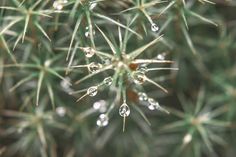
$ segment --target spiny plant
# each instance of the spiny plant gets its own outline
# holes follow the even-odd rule
[[[14,125],[10,127],[6,130],[5,135],[10,136],[14,136],[11,138],[16,138],[16,135],[20,133],[21,137],[11,145],[11,147],[7,150],[10,156],[15,154],[19,151],[21,151],[28,155],[39,154],[42,156],[47,156],[47,153],[54,157],[53,153],[54,155],[56,151],[56,144],[54,140],[52,135],[49,130],[54,129],[52,128],[63,130],[69,130],[66,125],[60,122],[56,121],[54,117],[57,115],[54,112],[50,111],[44,111],[45,107],[44,103],[46,103],[46,99],[44,99],[42,104],[37,108],[31,109],[33,108],[26,106],[27,110],[26,111],[30,110],[32,112],[26,112],[8,111],[6,110],[3,114],[4,116],[9,117],[8,121],[12,123],[14,123]]]
[[[208,156],[222,156],[233,157],[236,153],[233,147],[236,143],[235,126],[235,58],[235,44],[236,36],[234,11],[236,4],[231,0],[125,0],[0,0],[0,7],[0,156],[34,156],[51,157],[62,156],[68,157],[79,156],[161,156],[193,156],[197,157]],[[152,112],[158,110],[163,112]]]
[[[176,154],[180,155],[186,151],[184,151],[186,147],[192,147],[193,152],[186,152],[197,156],[201,156],[201,154],[205,154],[202,151],[206,152],[204,148],[207,148],[208,152],[213,155],[217,155],[212,146],[216,144],[224,146],[226,143],[224,139],[220,135],[225,129],[230,127],[230,123],[226,120],[218,120],[217,118],[227,112],[227,108],[225,105],[219,104],[223,102],[212,97],[215,99],[209,99],[205,100],[205,89],[202,88],[199,93],[196,101],[196,105],[194,105],[186,98],[181,95],[179,97],[180,102],[183,108],[184,112],[178,111],[174,109],[171,113],[172,113],[176,116],[181,119],[163,126],[160,131],[167,132],[174,132],[182,130],[186,131],[185,136],[184,134],[182,143],[179,148],[176,149]],[[196,138],[196,140],[193,139]]]
[[[12,2],[14,6],[1,6],[1,10],[2,9],[9,11],[7,15],[4,15],[4,17],[2,20],[3,28],[0,33],[0,35],[6,34],[14,37],[16,40],[14,44],[13,51],[17,45],[20,41],[20,40],[24,41],[28,29],[29,31],[29,28],[31,32],[36,32],[35,28],[36,28],[46,37],[50,40],[49,36],[47,34],[39,22],[43,17],[47,17],[48,18],[52,16],[48,15],[51,13],[43,9],[47,2],[42,3],[42,1],[40,0],[33,5],[29,5],[32,3],[23,2],[21,3],[17,1],[12,1],[11,4]],[[22,32],[16,32],[14,31],[14,27],[19,28],[17,29],[22,29]],[[13,33],[9,33],[11,28]],[[12,15],[11,12],[16,12],[16,13]],[[30,40],[30,39],[31,38],[27,39]]]
[[[102,126],[106,126],[108,123],[108,116],[109,114],[116,104],[116,101],[122,100],[122,104],[119,109],[119,113],[124,119],[124,125],[125,123],[125,118],[130,115],[130,110],[127,104],[127,91],[132,91],[130,87],[135,89],[135,87],[137,91],[141,90],[135,86],[141,85],[145,82],[148,82],[156,86],[163,91],[167,93],[167,90],[163,87],[149,78],[145,74],[148,72],[159,70],[177,70],[177,68],[160,67],[152,68],[146,67],[150,64],[171,63],[171,61],[163,60],[160,55],[155,59],[141,59],[137,58],[148,48],[160,40],[161,40],[162,36],[160,36],[147,44],[130,52],[127,52],[127,46],[129,35],[127,31],[125,32],[125,36],[123,39],[121,32],[120,27],[118,28],[119,36],[119,45],[117,46],[110,41],[109,39],[99,27],[97,27],[100,32],[105,39],[111,50],[112,54],[107,53],[95,50],[89,47],[83,47],[81,48],[84,53],[86,57],[91,58],[96,54],[105,64],[102,64],[94,62],[84,65],[75,65],[71,68],[88,68],[90,74],[81,79],[76,82],[78,84],[102,72],[113,70],[113,74],[107,74],[112,75],[105,78],[102,83],[88,88],[73,92],[73,93],[77,93],[86,91],[86,93],[77,100],[77,102],[86,96],[90,96],[92,97],[96,95],[98,91],[106,86],[112,85],[111,89],[116,91],[116,97],[114,98],[115,102],[110,105],[106,113],[107,114],[101,114],[97,122],[97,125]],[[168,112],[159,105],[154,99],[150,98],[149,99],[145,93],[140,92],[139,94],[140,100],[144,101],[148,101],[148,108],[152,110],[157,109]],[[132,81],[136,85],[134,86],[132,85]]]
[[[33,57],[29,59],[28,63],[17,64],[9,65],[5,65],[5,67],[12,68],[24,68],[24,70],[23,75],[28,72],[28,73],[32,73],[31,74],[18,81],[14,86],[9,89],[10,93],[11,92],[20,86],[35,79],[36,77],[37,81],[37,89],[35,93],[36,97],[35,103],[37,107],[39,104],[40,94],[42,87],[46,87],[49,96],[52,104],[53,108],[55,108],[54,95],[55,90],[53,89],[52,84],[53,79],[52,76],[60,79],[64,81],[66,84],[71,85],[71,83],[61,75],[58,73],[65,71],[65,68],[60,66],[52,67],[52,63],[53,64],[63,56],[59,55],[52,57],[48,57],[51,55],[45,54],[45,56],[43,57],[38,58],[34,55],[31,56]],[[35,91],[34,87],[33,89],[33,93]],[[42,53],[44,52],[40,52],[38,53]]]

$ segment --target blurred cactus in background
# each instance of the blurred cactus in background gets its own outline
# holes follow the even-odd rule
[[[236,131],[236,6],[235,0],[86,0],[0,0],[0,156],[7,157],[92,157],[109,156],[120,157],[128,156],[141,157],[167,157],[171,156],[192,157],[235,157]]]

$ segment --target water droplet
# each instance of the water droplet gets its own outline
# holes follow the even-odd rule
[[[107,111],[107,105],[106,101],[102,100],[100,100],[98,101],[93,104],[93,108],[96,110],[97,110],[101,113],[103,113]]]
[[[140,66],[139,64],[138,71],[145,73],[147,70],[147,68],[146,64],[141,64]]]
[[[54,1],[53,6],[53,8],[58,10],[62,10],[63,6],[60,2],[56,1]]]
[[[187,144],[192,141],[192,135],[188,133],[188,134],[185,135],[183,139],[183,143],[186,144]]]
[[[57,107],[56,109],[56,113],[61,117],[65,116],[66,112],[66,109],[63,107]]]
[[[139,71],[136,71],[132,73],[132,77],[134,81],[134,83],[139,84],[143,84],[145,82],[146,78],[145,74],[143,72]]]
[[[146,93],[139,92],[138,94],[140,102],[141,101],[147,101],[148,99],[148,97]]]
[[[46,60],[44,63],[45,68],[46,67],[49,67],[51,65],[52,61],[50,60]]]
[[[90,2],[89,10],[93,10],[97,5],[97,3],[95,2]]]
[[[87,30],[85,33],[85,37],[89,38],[87,37],[89,37],[89,32]]]
[[[157,32],[159,29],[160,28],[156,25],[158,24],[152,23],[151,25],[151,29],[153,32]]]
[[[169,114],[169,111],[168,111],[160,106],[158,102],[157,102],[152,98],[148,98],[148,108],[151,110],[156,110],[154,109],[161,111],[161,112],[165,112],[165,113]]]
[[[95,51],[93,48],[89,47],[83,47],[85,48],[81,48],[83,52],[84,52],[86,57],[89,58],[91,58],[93,55],[94,57]]]
[[[87,89],[87,95],[91,96],[92,97],[96,95],[98,91],[98,90],[97,86],[93,86]]]
[[[86,37],[88,38],[90,35],[89,28],[87,25],[86,29],[85,36]],[[94,36],[96,34],[95,30],[92,30]]]
[[[169,113],[169,112],[160,106],[158,102],[157,102],[152,98],[148,98],[148,108],[151,110],[155,110],[156,109],[164,112]]]
[[[88,31],[85,32],[85,37],[89,38],[90,36],[90,32]],[[93,35],[95,35],[96,34],[94,30],[93,31]]]
[[[64,91],[68,93],[73,92],[73,91],[72,87],[71,89],[69,83],[67,82],[71,82],[71,79],[69,77],[65,77],[65,79],[63,79],[60,83],[60,85]]]
[[[68,3],[68,1],[66,0],[56,0],[55,2],[54,0],[53,7],[54,9],[58,10],[62,10],[64,6],[64,4]]]
[[[110,58],[104,58],[102,61],[103,64],[106,65],[110,65],[112,61],[111,60]]]
[[[97,119],[96,123],[99,127],[103,127],[108,125],[109,119],[107,115],[105,114],[100,114],[98,119]]]
[[[88,67],[89,71],[93,73],[95,73],[99,71],[101,67],[101,64],[93,62],[91,62]]]
[[[110,86],[112,84],[113,78],[112,77],[108,77],[104,79],[103,82],[105,85]]]
[[[148,108],[151,110],[155,110],[156,108],[156,104],[157,102],[152,98],[148,98]]]
[[[125,103],[124,103],[120,106],[119,111],[120,116],[125,117],[129,116],[130,115],[130,111],[129,106]]]
[[[161,53],[163,54],[158,54],[157,57],[157,59],[161,60],[165,60],[165,53]]]

